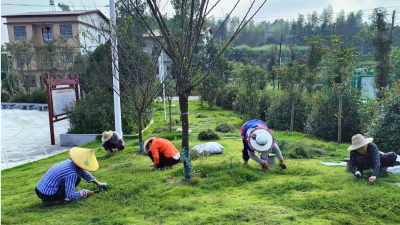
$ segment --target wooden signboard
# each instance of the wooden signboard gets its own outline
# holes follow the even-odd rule
[[[55,146],[54,129],[54,122],[56,122],[69,118],[69,113],[79,99],[80,95],[82,99],[82,91],[79,86],[80,74],[71,75],[66,79],[58,79],[54,76],[51,78],[47,72],[44,79],[47,89],[48,108],[49,116],[49,120],[51,140],[51,144]]]

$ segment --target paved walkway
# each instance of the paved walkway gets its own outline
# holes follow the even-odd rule
[[[69,149],[69,147],[59,146],[59,133],[66,133],[69,126],[69,120],[64,120],[54,123],[54,126],[56,145],[51,145],[49,122],[48,116],[48,112],[38,111],[37,109],[31,110],[22,110],[18,108],[16,109],[1,109],[1,170],[14,167],[19,165],[49,157],[65,151]]]

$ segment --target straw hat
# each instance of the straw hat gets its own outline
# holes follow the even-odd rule
[[[352,137],[352,145],[347,149],[351,151],[354,150],[355,150],[363,146],[368,144],[373,141],[373,138],[364,138],[361,134],[357,134]]]
[[[113,131],[111,129],[110,131],[106,132],[108,131],[104,131],[102,134],[102,138],[101,141],[104,142],[105,142],[111,139],[113,135]]]
[[[69,155],[71,160],[79,167],[85,170],[90,171],[94,171],[98,170],[99,167],[98,162],[95,155],[93,149],[88,149],[75,147],[71,149],[70,148]]]
[[[265,127],[261,128],[253,128],[249,133],[248,137],[247,137],[249,145],[251,150],[260,151],[267,151],[271,149],[273,145],[274,141],[274,139],[273,135],[271,131]]]
[[[147,151],[146,147],[148,144],[150,140],[153,140],[157,138],[155,137],[150,137],[152,138],[147,138],[149,139],[145,140],[143,147],[143,152],[146,154],[148,154],[148,149]]]

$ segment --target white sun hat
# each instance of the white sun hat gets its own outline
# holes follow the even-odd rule
[[[357,134],[352,137],[352,145],[347,149],[350,151],[355,150],[363,146],[368,144],[373,141],[373,138],[364,138],[361,134]]]
[[[270,150],[272,147],[274,143],[274,137],[272,133],[269,129],[265,128],[253,128],[249,133],[248,138],[247,136],[249,146],[251,150],[260,151],[258,152],[266,151]]]

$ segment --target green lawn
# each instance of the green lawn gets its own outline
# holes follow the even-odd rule
[[[106,154],[102,148],[99,140],[83,146],[94,149],[100,165],[100,169],[92,174],[101,182],[106,182],[112,187],[110,191],[96,194],[84,200],[62,205],[43,205],[34,192],[35,186],[44,173],[53,165],[68,158],[67,152],[43,160],[2,171],[1,196],[1,224],[241,224],[245,223],[252,224],[400,224],[400,187],[390,184],[392,182],[400,182],[400,175],[390,174],[390,177],[379,178],[375,184],[369,185],[366,178],[360,181],[355,180],[343,167],[330,167],[320,164],[321,161],[339,161],[348,156],[347,145],[338,145],[309,138],[303,134],[274,131],[278,144],[287,145],[299,141],[320,151],[310,159],[288,159],[291,147],[281,147],[289,169],[283,170],[276,166],[263,173],[260,166],[253,161],[242,167],[240,129],[242,122],[240,117],[232,112],[218,109],[201,108],[198,101],[190,101],[190,120],[192,132],[190,139],[190,146],[200,143],[196,134],[202,129],[215,128],[219,123],[227,122],[236,126],[236,133],[221,134],[224,138],[218,141],[226,148],[221,155],[202,156],[193,161],[193,181],[183,183],[183,165],[178,163],[172,170],[154,172],[149,170],[151,158],[138,155],[137,138],[126,139],[127,149],[114,155]],[[149,130],[145,132],[145,137],[150,137],[153,130],[157,127],[165,127],[161,103],[156,103],[155,122]],[[171,139],[177,148],[180,149],[179,134],[163,132],[155,135]],[[77,188],[96,189],[95,185],[83,181]],[[179,118],[179,107],[175,106],[173,112],[175,118]],[[196,118],[200,113],[204,118]]]

